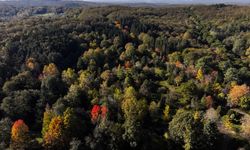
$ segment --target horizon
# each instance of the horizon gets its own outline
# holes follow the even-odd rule
[[[230,3],[250,3],[250,0],[239,0],[236,2],[234,1],[236,0],[166,0],[168,1],[164,0],[75,0],[78,1],[95,2],[98,3],[157,3],[174,4],[211,4],[226,3],[224,4]]]
[[[0,2],[23,2],[27,1],[38,2],[48,2],[50,1],[55,3],[58,2],[83,2],[100,3],[114,3],[119,4],[126,3],[140,3],[157,4],[224,4],[250,4],[250,0],[238,0],[236,3],[235,0],[166,0],[168,1],[164,0],[0,0]]]

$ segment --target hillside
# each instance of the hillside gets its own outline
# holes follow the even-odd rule
[[[0,6],[0,149],[41,149],[56,150],[126,150],[130,149],[141,150],[164,149],[176,150],[221,150],[250,149],[250,10],[250,6],[239,6],[219,4],[210,6],[200,5],[187,6],[141,7],[115,6],[79,6],[75,7],[57,6],[20,6],[6,4]]]

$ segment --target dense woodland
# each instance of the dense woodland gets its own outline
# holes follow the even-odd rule
[[[0,7],[0,139],[0,149],[27,150],[32,149],[69,150],[125,150],[132,149],[145,150],[162,149],[209,150],[218,149],[223,150],[250,149],[250,7],[218,4],[209,6],[174,6],[153,8],[147,7],[134,7],[116,6],[81,8],[34,7],[30,8]]]

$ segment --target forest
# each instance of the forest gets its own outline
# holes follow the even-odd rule
[[[0,150],[134,150],[250,150],[250,6],[244,6],[217,4],[215,5],[198,5],[150,7],[106,6],[80,7],[59,7],[55,6],[39,7],[21,7],[9,6],[0,7]]]

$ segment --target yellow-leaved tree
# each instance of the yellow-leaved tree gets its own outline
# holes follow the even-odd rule
[[[204,76],[203,73],[202,68],[200,68],[197,73],[196,78],[197,79],[200,81],[202,81]]]
[[[81,134],[79,127],[79,122],[76,117],[73,109],[71,108],[67,108],[61,116],[56,116],[52,109],[47,108],[46,112],[44,114],[43,131],[42,129],[44,146],[47,149],[64,149],[68,148],[67,146],[72,138],[73,137],[80,133],[77,132],[80,132]]]
[[[44,142],[44,144],[45,148],[50,149],[59,149],[64,147],[64,138],[65,138],[63,134],[64,126],[64,121],[62,117],[61,116],[57,116],[53,118],[50,123],[48,129],[43,138]]]
[[[77,74],[76,74],[74,69],[70,68],[67,68],[67,70],[64,70],[62,73],[62,80],[69,85],[74,84],[72,83],[76,82],[77,78]]]
[[[57,67],[54,63],[50,63],[50,64],[44,66],[43,70],[43,74],[44,76],[53,75],[57,75],[59,72]]]
[[[49,125],[51,121],[54,116],[54,112],[52,111],[53,110],[48,107],[50,106],[47,106],[45,112],[44,111],[43,122],[42,135],[45,136],[45,134],[48,130],[49,129]]]

